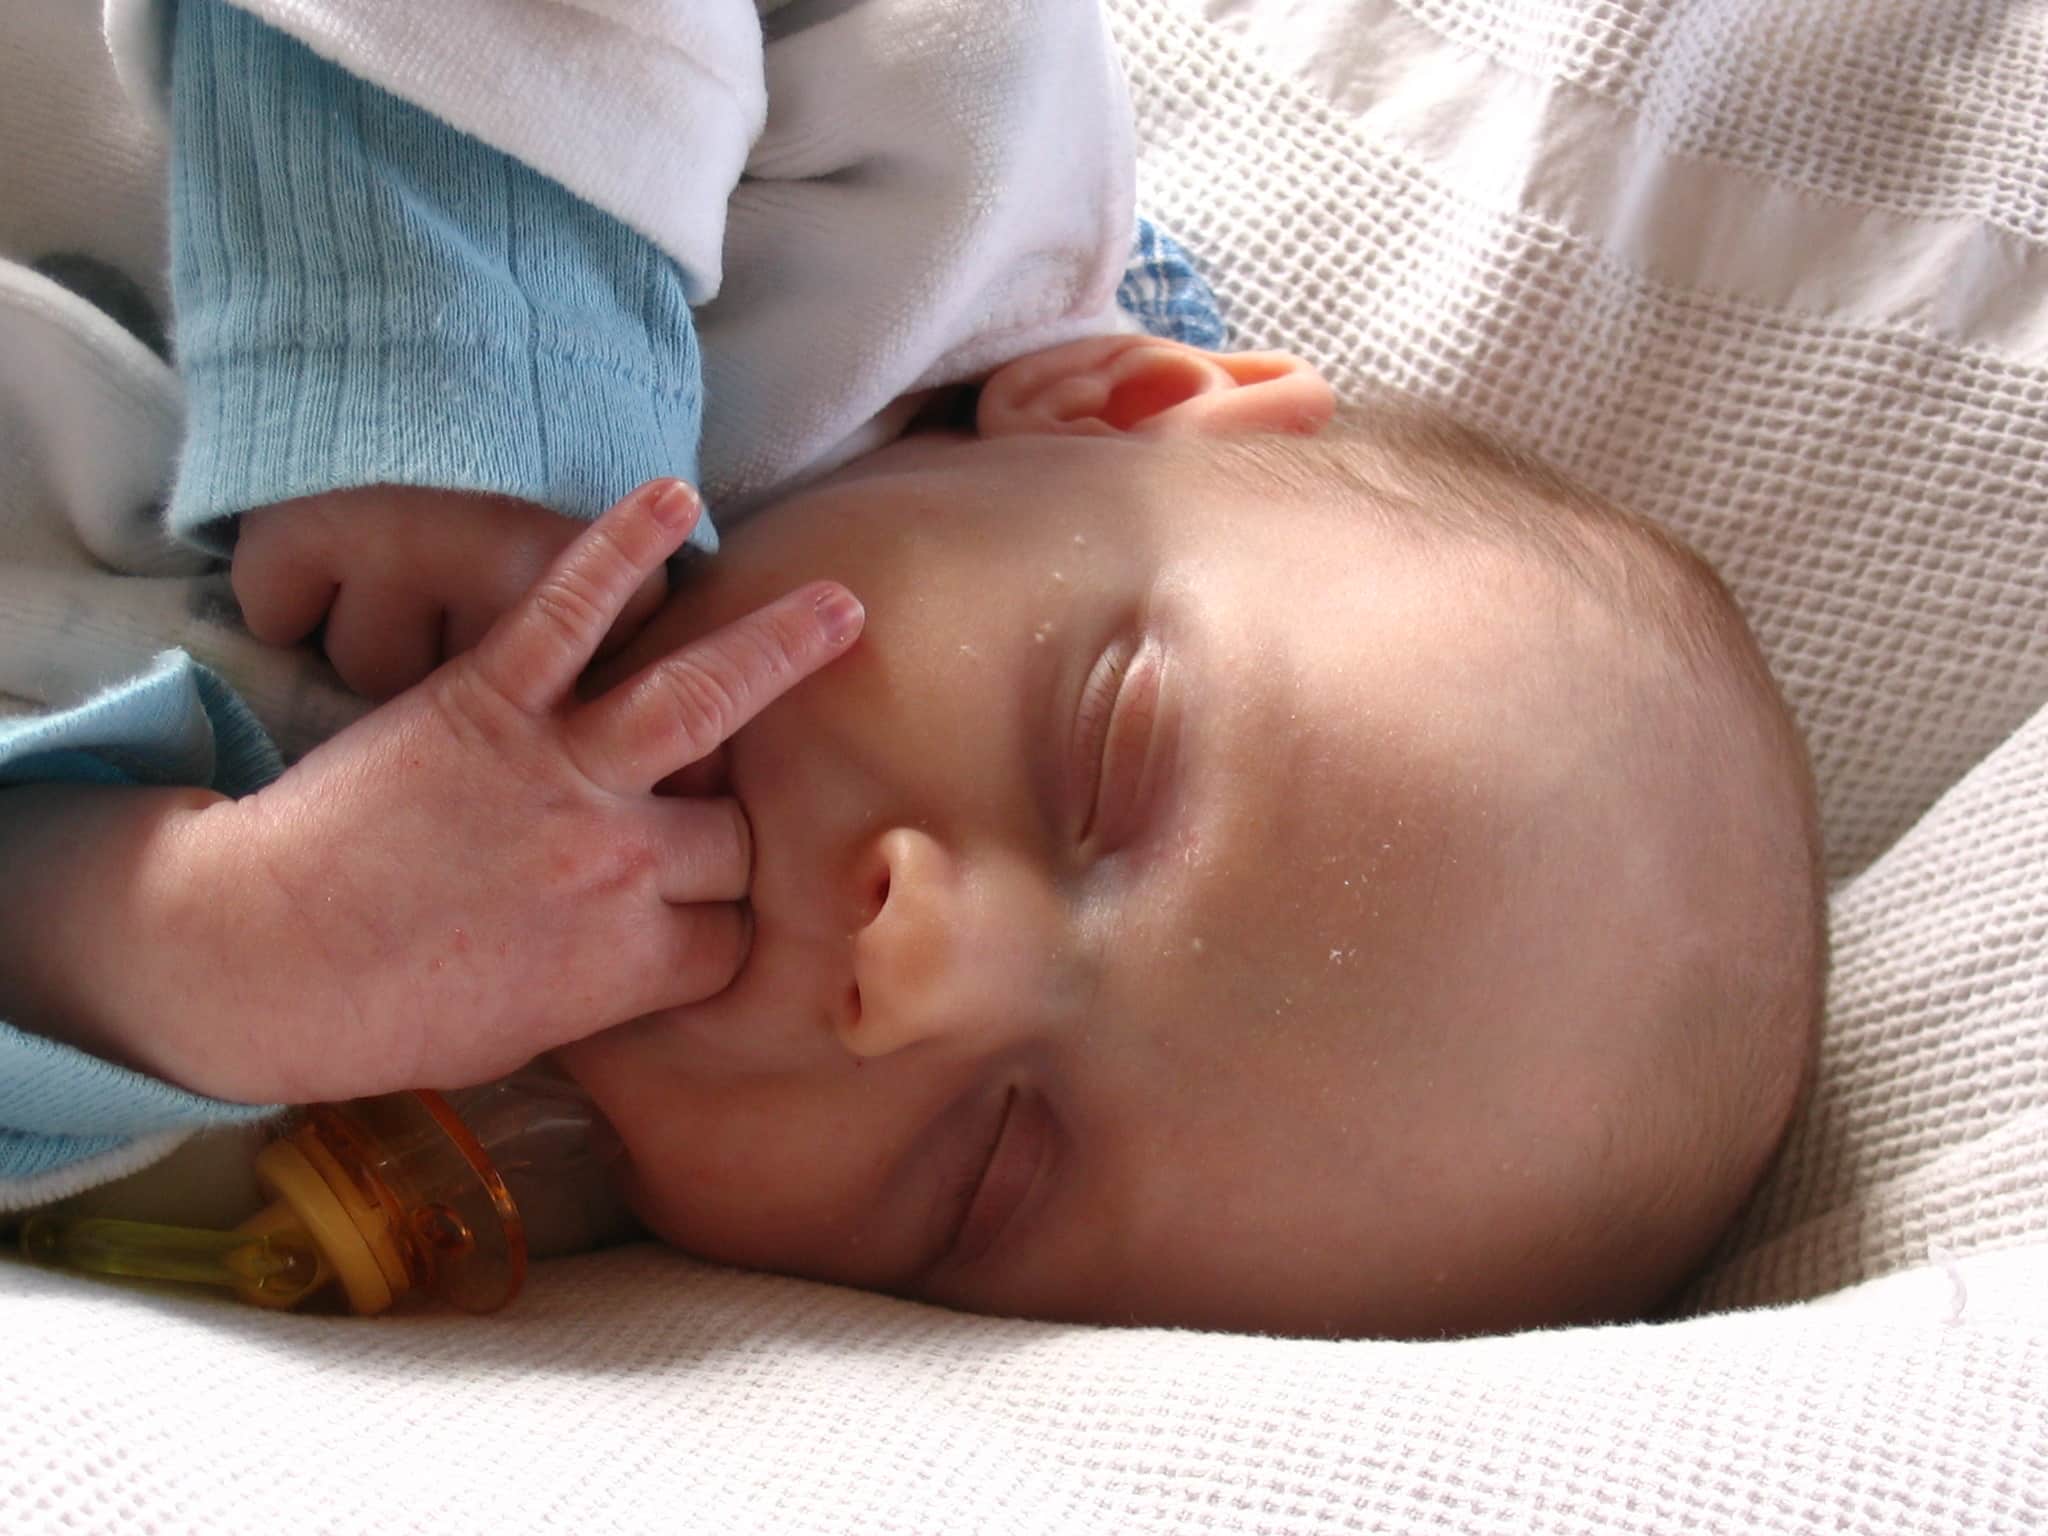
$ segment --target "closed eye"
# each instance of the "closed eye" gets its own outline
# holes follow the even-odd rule
[[[1010,1114],[1018,1101],[1017,1087],[1009,1087],[995,1110],[995,1121],[975,1145],[975,1154],[946,1185],[946,1247],[950,1248],[961,1239],[961,1225],[967,1221],[967,1211],[975,1200],[975,1193],[989,1174],[989,1163],[995,1162],[995,1149],[1004,1145],[1004,1126],[1010,1125]]]
[[[990,1170],[994,1166],[1017,1103],[1018,1090],[1013,1086],[1006,1091],[1000,1103],[993,1130],[967,1176],[952,1191],[952,1213],[947,1227],[951,1235],[947,1245],[950,1253],[957,1257],[962,1233],[979,1192],[988,1179]]]
[[[1083,809],[1075,841],[1085,842],[1095,827],[1100,809],[1106,749],[1119,697],[1139,645],[1131,637],[1120,637],[1102,653],[1084,684],[1076,711],[1073,752],[1075,781],[1079,789],[1079,802]]]
[[[1104,852],[1121,847],[1134,835],[1148,791],[1157,785],[1160,753],[1156,750],[1166,670],[1165,652],[1155,639],[1148,637],[1132,645],[1112,647],[1104,656],[1083,695],[1077,734],[1087,744],[1091,786],[1079,840]]]
[[[1001,1100],[995,1135],[980,1165],[977,1178],[966,1188],[941,1262],[951,1268],[968,1267],[989,1254],[1039,1182],[1053,1146],[1053,1123],[1042,1095],[1012,1085]]]

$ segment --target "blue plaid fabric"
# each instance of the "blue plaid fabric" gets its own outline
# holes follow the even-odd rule
[[[1225,330],[1214,295],[1205,279],[1197,272],[1185,247],[1140,217],[1131,257],[1117,291],[1117,303],[1152,335],[1212,350],[1224,346]]]

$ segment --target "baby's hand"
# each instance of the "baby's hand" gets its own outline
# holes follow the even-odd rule
[[[756,712],[851,645],[863,616],[840,586],[816,582],[657,662],[600,696],[580,703],[574,685],[617,615],[694,524],[697,502],[685,486],[669,481],[641,489],[600,518],[475,648],[318,748],[263,791],[200,811],[225,822],[225,837],[207,836],[215,879],[254,894],[255,932],[241,902],[222,897],[221,933],[195,952],[243,957],[208,976],[155,980],[158,997],[192,988],[216,1014],[220,1057],[182,1075],[227,1098],[314,1100],[489,1080],[558,1045],[647,1013],[700,1000],[729,984],[748,950],[749,827],[736,800],[657,797],[653,786],[716,749]]]
[[[230,577],[250,632],[266,644],[294,644],[324,625],[322,647],[345,684],[370,698],[387,699],[420,681],[442,661],[471,648],[586,524],[521,500],[479,493],[395,486],[369,486],[299,498],[243,514]],[[617,638],[624,639],[659,605],[666,588],[660,569],[649,573],[618,619]]]

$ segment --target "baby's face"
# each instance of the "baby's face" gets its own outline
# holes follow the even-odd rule
[[[770,709],[730,744],[726,783],[747,809],[755,841],[752,951],[730,989],[700,1004],[648,1017],[559,1053],[625,1138],[633,1203],[652,1230],[702,1257],[1013,1315],[1321,1333],[1487,1329],[1546,1315],[1547,1271],[1520,1266],[1569,1223],[1594,1161],[1582,1130],[1605,1092],[1599,1047],[1573,1019],[1592,941],[1555,943],[1572,921],[1570,891],[1528,901],[1521,863],[1559,852],[1544,826],[1555,764],[1503,745],[1517,740],[1523,634],[1478,567],[1425,558],[1320,512],[1269,505],[1209,471],[1198,454],[1137,439],[1015,438],[987,443],[921,437],[899,444],[741,526],[613,668],[614,675],[813,576],[840,579],[866,602],[868,626],[853,653]]]

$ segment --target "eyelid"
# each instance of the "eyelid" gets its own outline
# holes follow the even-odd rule
[[[1132,837],[1134,814],[1148,799],[1157,764],[1167,662],[1158,641],[1149,635],[1136,645],[1121,669],[1104,729],[1085,839],[1106,851],[1123,846]]]
[[[1054,1149],[1054,1125],[1044,1096],[1021,1084],[1005,1090],[994,1136],[954,1218],[940,1263],[952,1268],[965,1268],[983,1260],[1016,1223],[1047,1175],[1046,1170]]]
[[[947,1227],[946,1255],[950,1258],[959,1258],[961,1241],[972,1209],[1000,1151],[1012,1117],[1017,1112],[1019,1089],[1013,1085],[1005,1090],[995,1120],[993,1130],[970,1167],[972,1172],[951,1191],[951,1212]]]
[[[1075,834],[1076,843],[1085,842],[1093,829],[1098,815],[1110,733],[1125,680],[1139,648],[1136,639],[1123,635],[1106,647],[1083,684],[1075,715],[1071,774],[1076,793],[1083,810]]]
[[[983,1082],[962,1093],[926,1130],[910,1159],[919,1172],[922,1240],[917,1263],[904,1285],[913,1294],[924,1277],[948,1261],[989,1162],[999,1145],[1003,1120],[1010,1109],[1010,1087]]]

